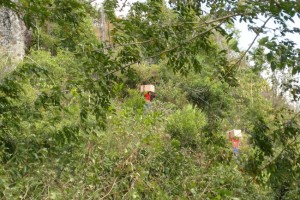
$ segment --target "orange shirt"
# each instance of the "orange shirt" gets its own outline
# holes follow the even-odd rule
[[[238,139],[231,139],[231,141],[233,145],[234,148],[238,148],[239,146],[240,140]]]
[[[151,94],[150,93],[146,93],[144,96],[147,102],[150,102],[151,98]]]

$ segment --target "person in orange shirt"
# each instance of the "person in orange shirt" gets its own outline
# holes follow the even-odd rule
[[[150,109],[151,95],[151,93],[150,92],[146,92],[148,93],[144,94],[145,99],[146,103],[146,105],[145,103],[146,108]]]
[[[231,141],[233,146],[233,152],[235,157],[237,157],[239,152],[239,146],[240,142],[239,138],[235,137],[234,137],[230,139],[232,140]]]
[[[151,94],[152,93],[148,92],[145,94],[144,95],[146,102],[150,102],[151,100]]]

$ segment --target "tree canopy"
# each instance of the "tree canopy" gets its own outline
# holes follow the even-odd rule
[[[288,33],[299,34],[297,26],[292,26],[294,18],[299,18],[300,5],[298,1],[269,1],[249,0],[195,1],[191,0],[175,1],[151,0],[133,3],[127,15],[122,18],[116,16],[115,11],[119,1],[106,0],[104,4],[107,32],[105,41],[99,39],[97,21],[102,17],[89,1],[77,0],[2,0],[0,6],[14,10],[32,32],[32,40],[25,58],[15,71],[0,80],[0,197],[4,199],[26,198],[41,199],[106,199],[260,199],[296,199],[299,195],[299,147],[299,113],[291,109],[284,97],[278,95],[260,75],[265,66],[273,70],[291,69],[291,76],[299,72],[299,50],[294,42],[285,37]],[[245,52],[237,48],[238,37],[233,23],[238,20],[247,23],[250,31],[255,32],[256,38]],[[232,156],[231,145],[225,135],[226,131],[235,128],[241,128],[244,134],[240,156],[236,159]],[[136,87],[142,83],[155,83],[158,95],[149,111],[144,108],[144,100]],[[271,20],[277,25],[271,29],[267,26]],[[288,85],[296,97],[300,92]],[[257,39],[259,47],[251,49]],[[249,65],[252,60],[256,65]]]

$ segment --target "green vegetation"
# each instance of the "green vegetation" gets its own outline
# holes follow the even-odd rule
[[[0,91],[0,199],[216,199],[296,199],[300,196],[299,135],[300,129],[298,115],[267,83],[259,74],[268,62],[273,70],[279,70],[286,66],[293,69],[293,73],[298,72],[298,50],[290,40],[280,43],[273,40],[280,38],[264,38],[259,41],[260,46],[251,53],[255,66],[251,66],[245,58],[246,52],[241,52],[237,47],[233,19],[246,21],[252,29],[259,28],[258,35],[266,31],[266,25],[255,27],[255,21],[264,12],[266,24],[270,19],[276,20],[283,35],[289,32],[298,33],[297,29],[286,26],[286,21],[299,14],[299,3],[291,1],[238,1],[204,1],[208,11],[201,11],[201,2],[185,1],[171,1],[167,7],[164,1],[154,0],[134,4],[125,19],[116,18],[113,11],[117,1],[105,1],[106,14],[112,28],[109,41],[99,41],[95,35],[92,20],[98,17],[96,11],[85,1],[70,0],[22,1],[3,0],[0,4],[17,12],[33,33],[31,46],[24,60],[15,71],[1,78]],[[244,134],[240,154],[237,159],[233,157],[232,146],[226,137],[225,132],[234,128],[242,129]],[[143,96],[137,91],[140,83],[155,83],[157,96],[151,104],[151,109],[145,109]],[[1,55],[1,61],[5,61],[6,57]],[[1,68],[5,67],[5,62],[1,62]]]

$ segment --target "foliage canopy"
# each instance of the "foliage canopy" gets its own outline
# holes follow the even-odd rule
[[[299,17],[300,5],[298,1],[261,1],[257,0],[230,1],[172,1],[152,0],[134,3],[126,17],[118,18],[114,11],[119,2],[107,0],[104,5],[110,28],[107,41],[99,41],[94,31],[93,23],[99,16],[89,1],[71,0],[22,0],[18,1],[2,0],[0,6],[14,10],[32,31],[32,43],[24,60],[14,72],[1,79],[0,88],[0,197],[4,199],[26,198],[41,199],[89,199],[109,198],[172,199],[295,199],[299,196],[299,114],[292,110],[281,97],[276,95],[258,73],[265,65],[276,71],[289,67],[294,75],[299,72],[299,51],[292,40],[280,39],[289,33],[299,33],[298,27],[288,26],[287,22]],[[234,25],[235,20],[245,21],[250,29],[257,34],[256,40],[268,31],[268,24],[272,19],[277,25],[272,31],[275,35],[261,38],[258,42],[259,47],[250,54],[256,65],[251,67],[245,58],[252,45],[243,53],[237,47],[237,37]],[[223,133],[235,127],[241,128],[245,134],[241,156],[236,161],[232,156],[230,146]],[[158,94],[150,110],[145,110],[143,97],[134,89],[140,82],[156,82]]]

